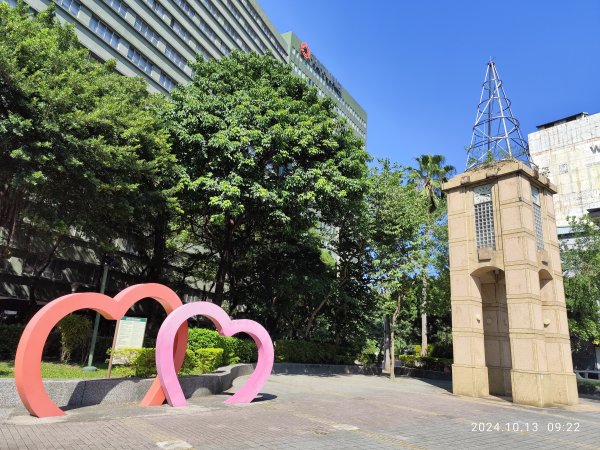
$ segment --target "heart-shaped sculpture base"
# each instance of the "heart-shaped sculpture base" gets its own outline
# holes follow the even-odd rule
[[[181,407],[187,404],[173,364],[173,344],[177,329],[191,317],[198,315],[206,316],[212,321],[221,335],[228,336],[243,332],[251,336],[257,345],[258,351],[258,359],[256,367],[249,380],[231,397],[225,403],[229,404],[242,403],[249,403],[254,399],[267,380],[272,370],[274,359],[274,350],[272,341],[267,331],[259,324],[251,320],[232,320],[223,309],[209,302],[197,302],[187,304],[177,309],[165,319],[158,334],[156,346],[156,360],[157,374],[168,402],[172,406]]]
[[[117,320],[124,316],[129,308],[138,301],[148,297],[156,299],[163,307],[168,314],[180,307],[182,303],[177,294],[166,286],[154,283],[134,285],[120,292],[114,299],[100,293],[77,293],[64,296],[50,302],[34,315],[25,328],[18,345],[14,366],[15,382],[19,396],[25,406],[32,415],[39,417],[61,416],[65,414],[49,397],[43,385],[41,373],[41,362],[43,349],[50,332],[63,317],[77,310],[86,309],[94,309],[109,320]],[[178,369],[183,365],[187,342],[187,323],[181,323],[173,332],[178,336],[170,342],[171,360],[176,362]],[[155,379],[141,403],[143,406],[161,405],[165,398],[158,379]]]

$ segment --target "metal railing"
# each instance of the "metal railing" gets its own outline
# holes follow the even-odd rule
[[[574,371],[578,380],[584,381],[591,380],[600,381],[600,371],[598,370],[577,370],[577,369]]]

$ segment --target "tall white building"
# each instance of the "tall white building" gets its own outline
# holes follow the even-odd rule
[[[591,115],[583,112],[578,114],[538,126],[538,131],[528,135],[530,155],[533,161],[542,172],[546,172],[558,189],[558,194],[554,196],[558,234],[564,236],[569,233],[569,226],[567,218],[570,216],[579,217],[589,212],[592,216],[600,214],[600,113]]]
[[[302,42],[293,32],[286,32],[282,36],[287,46],[288,60],[294,74],[306,80],[309,85],[316,87],[320,96],[327,96],[332,99],[335,105],[335,110],[340,116],[345,118],[357,136],[366,142],[367,124],[367,113],[341,84],[336,78],[316,56],[306,42]]]
[[[234,50],[271,54],[280,61],[286,62],[288,57],[282,37],[255,0],[24,0],[34,11],[41,11],[54,1],[56,16],[62,21],[73,25],[80,42],[99,60],[115,59],[117,71],[128,76],[139,76],[145,78],[151,92],[168,93],[176,84],[188,82],[192,76],[191,62],[199,55],[206,59],[224,57]],[[15,6],[17,0],[0,0]]]

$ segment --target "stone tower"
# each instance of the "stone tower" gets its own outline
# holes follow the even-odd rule
[[[476,397],[495,395],[511,396],[515,403],[539,406],[558,404],[575,404],[578,400],[576,380],[573,370],[559,250],[552,197],[556,190],[549,180],[521,162],[509,160],[491,163],[456,176],[443,186],[448,198],[448,216],[454,361],[453,368],[453,393]]]

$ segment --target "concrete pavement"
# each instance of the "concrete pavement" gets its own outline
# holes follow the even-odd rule
[[[264,395],[260,400],[247,405],[228,406],[222,403],[227,394],[192,399],[189,408],[171,408],[167,406],[143,408],[134,404],[120,405],[100,405],[74,409],[62,418],[38,419],[27,415],[23,409],[0,410],[0,449],[157,449],[210,448],[231,449],[254,448],[362,448],[450,449],[455,448],[600,449],[600,401],[583,400],[575,407],[540,409],[515,405],[500,399],[475,399],[453,396],[449,391],[449,383],[400,378],[393,382],[383,377],[356,375],[328,376],[288,375],[273,375],[263,389]],[[236,380],[232,392],[245,381],[245,377]]]

